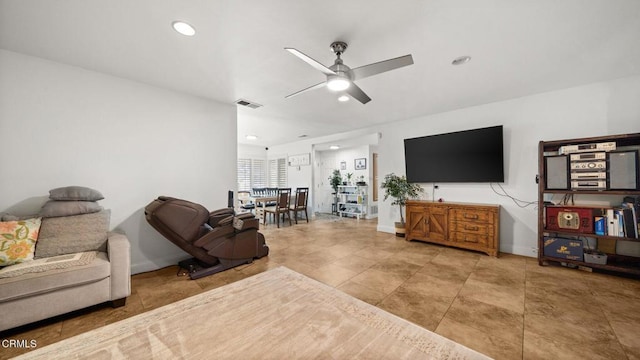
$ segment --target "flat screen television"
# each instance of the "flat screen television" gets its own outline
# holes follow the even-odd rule
[[[413,183],[460,182],[474,183],[487,182],[504,182],[503,128],[501,125],[491,127],[441,134],[408,139],[404,139],[406,175],[408,181]]]

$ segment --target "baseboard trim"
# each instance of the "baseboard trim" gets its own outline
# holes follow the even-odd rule
[[[382,225],[378,225],[377,227],[377,231],[382,232],[395,234],[395,227],[386,226]]]
[[[131,265],[131,274],[137,274],[157,270],[168,266],[177,265],[181,261],[187,259],[191,257],[182,254],[181,255],[166,257],[158,259],[154,259],[152,262],[148,260],[143,262],[137,263]]]

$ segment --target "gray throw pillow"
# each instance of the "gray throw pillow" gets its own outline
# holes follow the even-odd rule
[[[92,213],[98,212],[104,209],[98,203],[90,201],[60,201],[50,200],[42,206],[39,216],[44,218],[55,217],[69,216]]]
[[[87,187],[75,186],[67,186],[53,189],[49,191],[50,195],[50,199],[54,200],[71,201],[96,201],[104,199],[104,196],[98,191]]]
[[[96,213],[62,217],[48,218],[43,217],[36,246],[35,259],[40,258],[89,251],[100,251],[105,252],[107,242],[110,219],[110,210],[104,210]]]

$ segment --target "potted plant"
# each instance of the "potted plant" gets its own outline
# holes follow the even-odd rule
[[[418,197],[419,193],[423,192],[423,188],[419,184],[409,183],[404,175],[400,176],[391,173],[386,175],[381,185],[381,186],[385,191],[384,200],[391,196],[395,199],[390,205],[398,205],[400,210],[400,214],[401,222],[395,222],[396,236],[404,237],[405,232],[404,207],[408,199],[413,199]]]
[[[339,170],[335,169],[336,170],[333,170],[332,174],[328,179],[332,188],[335,194],[336,193],[337,195],[338,190],[338,186],[342,184],[342,178],[341,174]]]
[[[346,176],[347,183],[344,185],[351,185],[353,184],[351,178],[352,180],[353,173],[347,173]]]
[[[338,185],[339,186],[342,182],[342,177],[340,171],[336,169],[334,169],[331,176],[328,177],[329,182],[330,180],[330,185],[332,188],[334,192],[334,202],[333,206],[336,207],[336,212],[337,210]]]

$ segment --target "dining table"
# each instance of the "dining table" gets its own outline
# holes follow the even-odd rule
[[[272,195],[255,195],[253,194],[249,196],[249,200],[255,204],[256,204],[256,216],[262,220],[263,225],[266,225],[266,220],[265,211],[268,203],[272,203],[277,202],[278,198],[276,194]],[[259,203],[262,206],[258,206]]]

